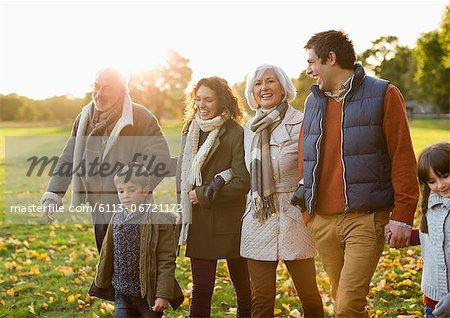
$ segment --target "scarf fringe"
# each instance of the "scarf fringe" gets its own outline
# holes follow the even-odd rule
[[[276,212],[274,199],[272,195],[270,195],[266,197],[261,197],[256,193],[253,194],[250,203],[252,211],[253,211],[253,218],[257,220],[262,223],[266,221],[270,216]]]
[[[181,166],[181,195],[180,202],[182,206],[182,226],[178,244],[182,245],[186,243],[188,237],[189,225],[192,221],[192,203],[190,202],[189,193],[194,187],[202,185],[202,181],[201,168],[217,137],[221,126],[232,116],[228,111],[224,111],[221,115],[209,120],[202,120],[197,113],[189,128],[186,138],[186,143],[183,150],[183,154]],[[202,146],[198,148],[200,131],[210,132]]]

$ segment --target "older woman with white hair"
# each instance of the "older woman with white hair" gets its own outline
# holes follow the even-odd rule
[[[246,212],[243,217],[240,253],[243,257],[247,258],[252,290],[252,317],[273,317],[276,291],[276,271],[279,260],[283,260],[289,272],[301,301],[305,317],[323,317],[323,306],[316,282],[316,273],[314,261],[315,247],[303,220],[299,209],[289,203],[297,185],[298,167],[297,146],[303,114],[288,104],[295,98],[296,90],[288,76],[280,67],[272,65],[262,65],[248,75],[245,94],[250,107],[256,110],[256,115],[245,124],[244,131],[245,162],[251,177],[251,188],[247,198]]]

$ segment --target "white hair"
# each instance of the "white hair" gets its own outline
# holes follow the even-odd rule
[[[245,91],[245,96],[248,103],[251,109],[255,110],[260,107],[257,102],[253,93],[254,83],[257,78],[268,69],[272,69],[277,77],[278,80],[284,91],[282,102],[283,101],[291,102],[295,98],[296,94],[296,89],[291,80],[283,70],[279,66],[267,64],[263,64],[258,67],[252,72],[248,74],[247,79]]]
[[[106,74],[108,77],[113,79],[119,83],[122,88],[123,88],[125,92],[128,92],[128,76],[123,72],[116,68],[112,67],[106,67],[99,69],[96,74],[96,79],[101,75],[102,75]]]

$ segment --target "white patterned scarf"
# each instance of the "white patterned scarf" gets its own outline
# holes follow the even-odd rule
[[[193,190],[194,186],[198,186],[202,185],[202,180],[201,169],[217,137],[221,127],[231,116],[228,110],[219,115],[209,120],[202,120],[197,112],[194,119],[190,125],[186,139],[181,166],[181,193],[182,219],[182,227],[179,241],[179,245],[186,243],[188,233],[189,225],[192,221],[192,203],[189,197],[189,192]],[[209,133],[205,141],[200,148],[198,148],[200,137],[200,130]]]

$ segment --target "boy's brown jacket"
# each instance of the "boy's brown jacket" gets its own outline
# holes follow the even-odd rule
[[[139,272],[141,291],[141,296],[147,300],[149,306],[153,306],[156,298],[163,298],[168,300],[174,310],[183,303],[184,299],[181,289],[175,277],[176,241],[175,226],[170,224],[152,224],[148,221],[141,225],[140,256]],[[113,217],[108,227],[106,235],[103,242],[99,261],[96,267],[96,272],[94,281],[89,291],[89,295],[109,300],[114,301],[114,290],[112,285],[113,267]]]

